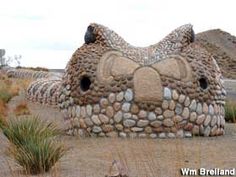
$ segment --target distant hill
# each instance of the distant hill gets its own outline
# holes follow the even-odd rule
[[[202,46],[206,48],[207,50],[213,54],[219,65],[222,71],[224,77],[234,79],[236,79],[236,37],[230,34],[219,29],[214,29],[216,30],[211,30],[196,34],[196,41],[200,42]]]

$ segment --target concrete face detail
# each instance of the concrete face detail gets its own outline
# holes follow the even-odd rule
[[[95,24],[91,24],[86,32],[85,43],[75,51],[67,65],[65,72],[62,78],[57,80],[48,78],[33,82],[28,90],[28,98],[33,101],[41,102],[46,99],[53,97],[57,99],[56,103],[63,113],[65,118],[65,128],[69,134],[77,134],[82,136],[133,137],[167,138],[180,137],[189,137],[197,135],[208,136],[215,136],[224,134],[224,126],[225,122],[224,115],[224,108],[226,92],[223,86],[221,73],[217,64],[210,53],[201,47],[198,43],[194,41],[194,33],[191,25],[185,25],[180,27],[173,31],[157,44],[146,47],[135,47],[129,44],[113,31],[101,25]]]

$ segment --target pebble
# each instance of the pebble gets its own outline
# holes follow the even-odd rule
[[[132,114],[130,113],[124,113],[123,115],[124,119],[128,119],[132,117]]]
[[[111,138],[115,138],[118,137],[118,132],[113,131],[111,132],[106,133],[106,136]]]
[[[174,122],[170,119],[164,119],[163,124],[164,125],[168,127],[172,127],[174,124]]]
[[[76,116],[79,117],[80,117],[80,106],[76,106]]]
[[[197,104],[197,109],[196,110],[197,114],[200,114],[198,115],[202,114],[203,111],[202,104],[200,103]]]
[[[217,128],[216,124],[211,130],[211,135],[214,135],[212,136],[216,135]]]
[[[118,123],[122,120],[122,115],[123,115],[121,111],[118,111],[114,116],[114,120],[117,124]]]
[[[138,116],[139,118],[143,119],[147,117],[147,112],[143,110],[140,110]]]
[[[217,116],[217,126],[220,127],[220,124],[221,120],[220,116]]]
[[[139,133],[138,137],[141,138],[146,138],[148,136],[144,133]]]
[[[184,103],[186,96],[182,94],[179,96],[179,101],[178,99],[179,103]]]
[[[169,105],[168,101],[166,100],[165,99],[162,103],[162,107],[164,110],[168,109]]]
[[[173,121],[177,123],[182,121],[183,119],[181,116],[177,115],[173,117]]]
[[[111,104],[115,102],[116,98],[116,95],[113,93],[111,93],[108,98],[108,99]]]
[[[164,111],[163,116],[166,118],[170,118],[174,116],[174,111],[169,110],[165,110],[167,111]]]
[[[211,124],[212,127],[215,126],[216,122],[217,124],[217,117],[215,115],[212,117]]]
[[[148,125],[149,123],[149,121],[147,120],[140,120],[137,122],[137,126],[140,127],[144,127]]]
[[[186,97],[184,104],[187,108],[190,104],[190,98],[188,97]]]
[[[209,112],[210,115],[214,115],[214,109],[212,105],[209,105],[209,110],[208,108]]]
[[[164,132],[163,132],[159,134],[159,138],[166,138],[166,136]]]
[[[184,119],[188,119],[189,117],[189,113],[190,115],[189,109],[186,107],[185,107],[182,113],[182,115]]]
[[[154,139],[157,138],[157,134],[153,133],[152,133],[148,136],[151,136],[149,137]]]
[[[169,132],[167,135],[169,138],[175,138],[176,137],[174,133]]]
[[[133,127],[130,129],[134,132],[139,132],[143,131],[143,128],[137,127]]]
[[[203,113],[208,114],[208,107],[206,103],[203,103]]]
[[[221,126],[224,127],[225,125],[225,118],[222,116],[220,116],[221,121],[219,122],[221,122]]]
[[[152,128],[150,126],[146,126],[148,127],[145,127],[145,132],[148,133],[152,133]]]
[[[109,124],[105,124],[102,126],[102,130],[107,133],[108,132],[114,131],[113,130],[113,126]]]
[[[124,96],[124,92],[121,92],[117,94],[116,99],[119,103],[120,102],[123,100]]]
[[[209,115],[207,115],[205,121],[204,122],[204,126],[208,126],[211,121],[211,116]]]
[[[167,87],[165,87],[164,90],[164,98],[168,100],[172,99],[171,98],[171,90]]]
[[[175,103],[172,99],[169,104],[169,108],[170,110],[174,110],[175,108]]]
[[[90,118],[85,118],[84,120],[86,125],[88,126],[92,126],[93,124],[93,123]]]
[[[94,133],[100,133],[102,131],[101,127],[97,126],[94,126],[92,130]]]
[[[127,90],[124,95],[125,99],[125,100],[129,102],[130,101],[132,101],[133,97],[133,91],[131,89],[127,89]]]
[[[131,105],[130,103],[125,102],[122,106],[122,110],[125,112],[129,112]]]
[[[191,122],[195,122],[197,118],[197,113],[196,112],[192,112],[190,115],[190,120]]]
[[[92,106],[91,105],[87,105],[86,108],[87,115],[90,116],[92,115]]]
[[[138,116],[136,115],[132,115],[132,119],[137,120],[138,120]]]
[[[80,109],[80,114],[82,118],[86,117],[86,110],[84,106],[83,105]]]
[[[184,137],[184,132],[181,128],[181,130],[178,130],[176,134],[176,137],[180,138]]]
[[[200,125],[200,135],[204,135],[204,126],[202,125]]]
[[[194,135],[199,135],[199,130],[200,132],[199,126],[195,125],[194,126],[192,130],[192,131]]]
[[[107,123],[109,122],[109,118],[105,115],[103,114],[99,114],[99,118],[101,122],[106,124]]]
[[[196,111],[197,105],[195,98],[194,101],[193,99],[189,107],[191,111]]]
[[[118,102],[115,102],[113,105],[113,107],[116,112],[120,110],[121,106],[122,105]]]
[[[181,104],[177,103],[176,105],[175,112],[176,114],[180,115],[181,114],[183,109]]]
[[[178,100],[179,96],[176,90],[173,90],[172,95],[173,100]]]
[[[200,114],[197,118],[196,123],[199,125],[203,123],[205,119],[205,115],[203,113],[201,116]]]
[[[204,136],[209,136],[210,134],[211,129],[210,126],[207,126],[204,131]]]
[[[186,138],[191,138],[192,136],[191,132],[185,132],[184,134]]]
[[[108,106],[106,109],[106,115],[110,118],[112,118],[114,115],[114,111],[112,106]]]
[[[139,112],[139,108],[136,104],[132,104],[131,107],[131,113],[136,114]]]
[[[125,138],[127,137],[127,134],[123,132],[120,132],[119,135],[120,137]]]
[[[72,117],[76,117],[76,106],[73,106],[72,109]]]
[[[162,109],[159,107],[158,106],[155,110],[155,113],[159,115],[163,114],[162,113]]]
[[[100,105],[99,104],[95,104],[93,107],[93,111],[96,115],[97,114],[100,112]]]
[[[160,115],[158,116],[157,117],[158,120],[163,120],[164,118],[164,116],[162,115]]]
[[[106,98],[103,98],[100,100],[100,104],[102,108],[106,108],[107,107],[109,103],[107,99]]]
[[[115,126],[117,130],[122,131],[123,129],[123,125],[121,124],[116,124]]]
[[[156,114],[153,112],[149,112],[148,116],[148,120],[152,121],[157,119]]]
[[[127,127],[132,127],[137,123],[133,120],[131,119],[127,119],[123,121],[124,126]]]
[[[162,124],[162,122],[157,120],[152,122],[151,121],[150,125],[157,128],[158,126],[159,128]]]
[[[101,121],[99,119],[97,115],[93,115],[91,118],[91,120],[92,120],[94,124],[99,125],[101,125]]]

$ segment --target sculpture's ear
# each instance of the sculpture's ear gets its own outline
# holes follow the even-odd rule
[[[168,35],[161,41],[155,45],[151,46],[153,47],[157,50],[161,51],[165,53],[169,53],[177,51],[181,51],[184,47],[188,46],[190,43],[194,42],[195,35],[191,24],[189,24],[181,26],[173,31]]]
[[[96,40],[97,33],[96,35],[94,26],[90,25],[87,27],[87,30],[84,37],[84,40],[86,44],[94,43]]]
[[[179,80],[185,81],[185,82],[193,80],[192,79],[192,71],[190,66],[186,59],[185,59],[182,57],[173,55],[168,58],[165,59],[152,65],[153,69],[154,67],[158,72],[160,74]]]
[[[99,63],[97,67],[97,78],[99,82],[104,83],[108,83],[113,80],[114,77],[119,76],[125,76],[134,73],[135,69],[139,67],[139,64],[125,57],[123,57],[121,53],[117,51],[109,51],[102,56]]]

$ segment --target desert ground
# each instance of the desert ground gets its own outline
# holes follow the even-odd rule
[[[69,136],[63,136],[59,138],[69,149],[65,156],[60,160],[52,170],[48,173],[37,175],[48,177],[52,176],[59,177],[103,177],[107,175],[112,162],[116,160],[121,163],[129,177],[165,177],[182,176],[180,172],[180,168],[189,168],[194,169],[205,168],[209,169],[214,168],[226,169],[235,167],[236,161],[235,151],[236,143],[236,124],[226,123],[226,135],[218,137],[197,137],[181,139],[139,139],[103,138],[84,138]],[[9,146],[8,140],[0,132],[0,177],[17,176],[25,177],[30,175],[24,174],[21,169],[12,159],[7,156],[7,150]],[[54,122],[60,127],[63,123],[63,119],[61,114],[57,109],[37,104],[27,103],[32,114],[37,115],[43,119]],[[25,100],[25,94],[22,90],[19,95],[12,98],[8,104],[8,117],[14,116],[13,111],[17,104]],[[236,81],[232,80],[226,80],[225,84],[229,93],[228,98],[236,100]]]

